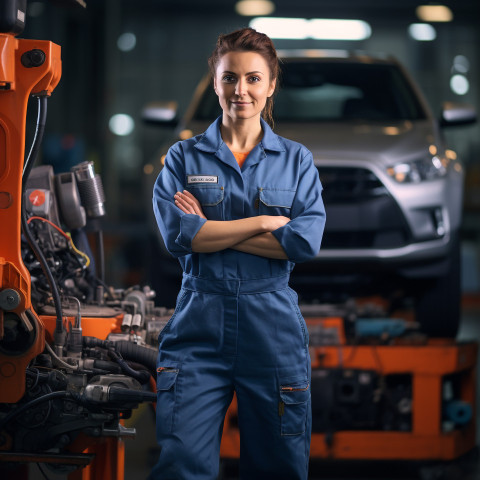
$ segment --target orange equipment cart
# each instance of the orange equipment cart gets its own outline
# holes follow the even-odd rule
[[[310,331],[336,329],[336,344],[310,346],[312,365],[312,399],[313,423],[310,459],[391,460],[454,460],[475,447],[475,373],[478,345],[474,342],[459,343],[452,340],[428,339],[418,334],[390,340],[389,344],[382,344],[381,339],[368,339],[363,343],[347,344],[342,318],[305,318]],[[238,459],[240,443],[237,422],[237,405],[234,399],[225,420],[221,450],[222,458]]]

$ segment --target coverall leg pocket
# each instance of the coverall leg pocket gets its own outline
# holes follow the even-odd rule
[[[177,381],[179,370],[178,364],[169,363],[167,364],[159,364],[157,368],[157,429],[161,430],[162,433],[167,434],[173,432],[175,418],[177,386]]]
[[[294,435],[300,435],[305,433],[307,428],[307,423],[310,395],[310,385],[308,381],[304,379],[300,380],[301,381],[289,379],[280,380],[279,416],[281,417],[281,436]]]

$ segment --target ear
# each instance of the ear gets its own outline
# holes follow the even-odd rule
[[[213,80],[213,86],[214,90],[218,97],[217,85],[217,82],[215,77]]]
[[[267,97],[271,97],[273,94],[275,90],[276,84],[276,79],[275,79],[271,81],[270,87],[267,96]]]

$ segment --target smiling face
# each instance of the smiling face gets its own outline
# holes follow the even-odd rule
[[[271,80],[270,68],[264,58],[257,52],[233,51],[227,53],[221,57],[218,63],[214,79],[214,85],[215,91],[219,98],[219,102],[223,112],[224,120],[247,120],[259,118],[268,98],[275,92],[275,80]]]

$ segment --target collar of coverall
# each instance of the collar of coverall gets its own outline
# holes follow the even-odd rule
[[[220,124],[222,120],[222,116],[220,116],[212,123],[201,137],[199,141],[195,144],[195,148],[205,152],[218,152],[224,144],[220,131]],[[268,124],[261,118],[261,124],[264,134],[260,143],[265,151],[266,150],[281,152],[286,150],[281,143],[278,136],[274,133]]]

